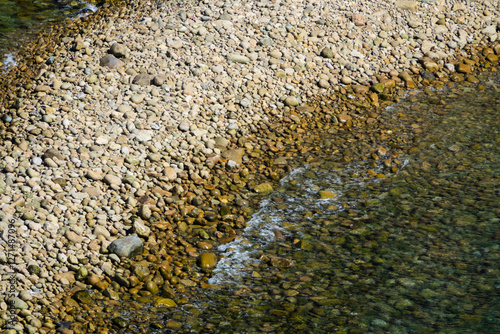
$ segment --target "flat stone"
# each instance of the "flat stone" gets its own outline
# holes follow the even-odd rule
[[[254,187],[254,190],[259,193],[268,193],[273,191],[273,188],[271,184],[266,182],[258,185]]]
[[[377,93],[381,93],[384,92],[385,88],[385,85],[382,83],[377,83],[373,85],[372,85],[371,89],[375,92]]]
[[[99,196],[102,194],[101,190],[99,188],[93,187],[84,187],[82,190],[82,192],[87,194],[92,197]]]
[[[330,87],[330,85],[328,81],[324,79],[320,79],[318,82],[318,86],[322,88],[326,88],[325,89]]]
[[[234,161],[235,162],[240,165],[242,164],[242,158],[245,152],[246,151],[242,148],[239,148],[235,149],[227,150],[222,153],[222,157],[225,159]]]
[[[9,303],[13,308],[20,309],[28,309],[28,307],[29,307],[27,303],[21,299],[17,297],[15,297],[9,299]]]
[[[364,26],[366,23],[366,16],[362,14],[354,14],[353,16],[352,14],[352,19],[353,23],[357,26]]]
[[[261,46],[269,46],[274,44],[274,40],[272,38],[268,37],[265,37],[260,40],[259,40],[258,44]]]
[[[135,84],[143,86],[146,86],[150,85],[154,77],[152,75],[144,73],[141,73],[134,77],[132,83]]]
[[[158,307],[158,306],[163,307],[173,307],[177,305],[172,299],[168,298],[160,298],[155,301],[154,305]],[[172,326],[171,327],[172,329]]]
[[[35,89],[36,92],[46,92],[50,90],[50,86],[46,85],[37,85]]]
[[[422,62],[424,66],[425,69],[431,72],[436,72],[440,69],[439,68],[438,64],[430,59],[423,59]]]
[[[105,136],[100,136],[96,138],[95,143],[98,145],[105,145],[109,143],[109,137]]]
[[[49,149],[44,153],[44,157],[47,158],[53,159],[54,157],[60,160],[64,160],[64,155],[62,154],[58,151],[54,149]]]
[[[146,220],[148,220],[151,218],[152,212],[148,205],[142,205],[140,208],[138,213],[140,217]]]
[[[99,172],[94,170],[89,170],[87,173],[87,177],[92,180],[96,181],[101,180],[103,179],[103,175]]]
[[[217,137],[213,140],[215,141],[215,146],[219,148],[226,148],[229,144],[229,140],[223,137]]]
[[[144,96],[143,98],[142,94],[133,94],[131,97],[131,101],[134,103],[138,104],[142,102],[144,100]]]
[[[44,161],[45,165],[52,168],[57,168],[58,166],[58,165],[53,159],[49,158],[45,158]]]
[[[247,57],[242,55],[235,54],[231,54],[227,56],[227,59],[230,61],[238,63],[248,63],[251,61],[250,58]]]
[[[320,199],[332,199],[337,197],[337,194],[331,191],[327,191],[321,190],[323,191],[319,191]]]
[[[135,135],[135,139],[140,142],[144,142],[151,141],[152,139],[151,131],[147,130],[140,130],[142,131],[138,131]]]
[[[348,115],[342,114],[338,114],[340,115],[336,115],[337,120],[341,123],[347,123],[347,122],[352,120],[352,117]]]
[[[164,74],[157,74],[153,79],[153,84],[157,86],[161,86],[162,85],[166,82],[167,78]]]
[[[133,155],[129,155],[125,157],[125,162],[127,163],[135,166],[140,164],[141,160],[137,157]]]
[[[456,67],[456,71],[460,73],[471,73],[471,69],[469,65],[462,63],[458,63]]]
[[[88,304],[92,302],[92,297],[93,293],[91,291],[87,290],[82,290],[75,292],[72,297],[75,300],[79,302],[84,304]]]
[[[396,1],[395,6],[396,4],[396,7],[403,10],[407,10],[415,12],[418,8],[418,5],[416,1]]]

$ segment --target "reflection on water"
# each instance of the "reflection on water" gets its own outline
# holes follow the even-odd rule
[[[415,146],[404,154],[397,154],[397,145],[389,145],[390,130],[379,138],[377,154],[364,161],[346,163],[331,154],[316,158],[314,162],[297,169],[282,180],[281,187],[271,194],[250,222],[241,239],[219,248],[223,257],[210,282],[224,285],[224,289],[198,291],[200,298],[168,310],[149,309],[137,317],[161,324],[154,328],[181,327],[180,332],[249,333],[258,332],[291,333],[500,333],[499,291],[500,287],[500,195],[500,95],[494,77],[485,88],[468,87],[440,92],[420,93],[390,108],[384,116],[385,122],[411,133]]]

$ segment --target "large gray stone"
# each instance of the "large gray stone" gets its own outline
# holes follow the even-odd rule
[[[113,69],[117,69],[121,67],[124,63],[113,55],[109,54],[107,55],[106,55],[100,59],[100,65],[106,67],[112,68]]]
[[[125,57],[127,54],[127,49],[124,44],[118,43],[114,43],[111,47],[109,52],[115,56],[119,58],[121,57]]]
[[[144,73],[140,73],[142,74],[139,74],[134,78],[132,83],[135,84],[143,86],[147,86],[150,85],[154,77],[151,75]]]
[[[108,251],[117,255],[121,257],[127,257],[129,258],[137,255],[142,254],[144,248],[142,240],[136,235],[130,235],[132,236],[127,236],[116,240],[111,243],[108,247]]]

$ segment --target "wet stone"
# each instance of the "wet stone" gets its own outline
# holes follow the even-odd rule
[[[88,290],[82,290],[75,292],[72,297],[75,300],[79,302],[84,304],[88,304],[92,302],[92,292]]]
[[[201,268],[206,269],[210,269],[214,268],[217,262],[217,257],[214,253],[210,252],[204,252],[206,253],[202,253],[199,258],[199,264]]]

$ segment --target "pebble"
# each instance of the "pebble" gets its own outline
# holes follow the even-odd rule
[[[233,62],[238,63],[245,64],[250,62],[252,60],[246,56],[234,54],[231,54],[227,56],[228,60]]]
[[[122,181],[120,177],[114,175],[108,174],[104,176],[104,181],[110,185],[117,185],[117,186],[121,185]]]
[[[32,164],[36,166],[38,166],[42,165],[43,161],[42,158],[38,157],[34,157],[33,159],[32,157]]]
[[[184,121],[178,124],[180,125],[178,126],[179,130],[186,132],[189,131],[190,127],[189,123]]]
[[[92,180],[96,181],[101,180],[103,179],[103,175],[99,172],[94,170],[89,170],[87,173],[87,177]]]
[[[294,107],[299,105],[299,100],[294,96],[288,96],[287,98],[286,96],[285,102],[284,100],[285,105]]]
[[[134,226],[133,224],[134,230],[134,231],[138,236],[145,237],[145,238],[149,236],[151,232],[151,229],[145,225],[143,221],[139,219],[138,219],[134,221]]]

